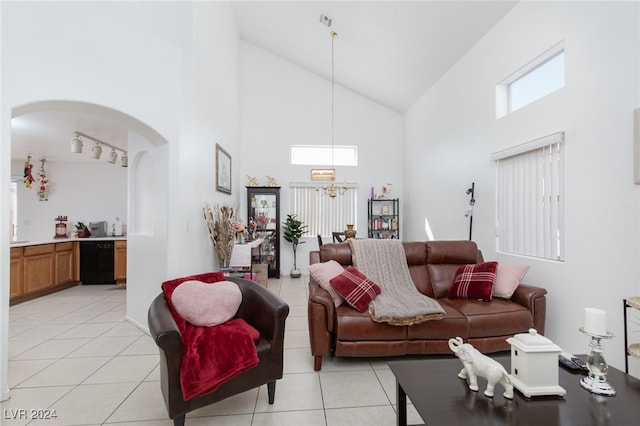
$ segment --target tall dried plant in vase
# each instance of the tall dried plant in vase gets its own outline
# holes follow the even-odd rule
[[[236,209],[225,204],[222,205],[216,204],[212,210],[208,204],[203,208],[204,218],[208,229],[209,235],[218,256],[221,268],[228,268],[230,264],[230,260],[233,247],[235,243],[235,235]]]

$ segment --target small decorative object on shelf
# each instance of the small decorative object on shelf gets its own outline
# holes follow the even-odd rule
[[[278,184],[275,178],[267,175],[266,177],[267,179],[267,186],[270,187],[278,187]]]
[[[503,396],[508,399],[513,399],[513,386],[506,370],[499,362],[481,353],[469,343],[464,343],[462,337],[450,338],[448,344],[455,356],[459,358],[463,365],[462,369],[457,376],[462,379],[468,380],[469,389],[475,392],[479,390],[477,381],[477,377],[482,377],[487,379],[487,386],[484,395],[488,397],[493,397],[495,385],[500,383],[504,388]]]
[[[355,238],[357,232],[354,228],[354,225],[352,224],[346,224],[347,228],[344,232],[345,234],[345,238]]]
[[[236,236],[236,243],[239,244],[245,244],[247,235],[247,231],[245,226],[241,221],[237,221],[234,225]]]
[[[259,186],[259,184],[257,178],[252,176],[247,175],[248,182],[247,186]]]
[[[380,195],[378,195],[378,199],[388,199],[392,186],[392,184],[391,183],[387,183],[382,186]]]
[[[559,385],[558,357],[562,349],[546,337],[539,335],[535,329],[530,329],[528,333],[520,333],[506,340],[511,346],[511,381],[515,388],[519,390],[526,397],[554,395],[561,396],[566,394],[566,390]]]
[[[68,221],[68,217],[66,216],[59,216],[55,219],[57,222],[55,226],[55,238],[66,238],[68,237],[67,228],[66,222]]]
[[[606,330],[606,312],[602,310],[594,308],[585,308],[585,325],[578,330],[591,337],[590,344],[590,352],[587,359],[589,374],[580,381],[581,386],[586,389],[595,394],[610,396],[616,395],[616,389],[608,383],[606,377],[608,370],[608,365],[605,359],[603,348],[601,342],[602,339],[610,339],[615,336]]]

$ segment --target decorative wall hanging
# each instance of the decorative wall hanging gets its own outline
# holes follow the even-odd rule
[[[31,157],[30,154],[24,164],[24,182],[27,188],[31,189],[31,183],[35,181],[35,180],[32,174],[32,170],[33,166],[30,162]]]
[[[329,169],[311,169],[311,181],[334,181],[336,173],[334,168]]]
[[[231,157],[220,145],[216,143],[216,190],[224,193],[231,194],[231,186],[232,166]]]
[[[38,190],[38,197],[39,201],[48,201],[49,181],[46,175],[44,166],[46,161],[44,158],[39,160],[41,164],[38,173],[38,179],[39,183]]]

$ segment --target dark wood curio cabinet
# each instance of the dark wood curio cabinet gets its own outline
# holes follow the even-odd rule
[[[247,186],[247,223],[256,222],[255,238],[263,238],[264,242],[259,247],[260,253],[259,258],[261,262],[268,265],[268,277],[275,278],[280,278],[280,187],[268,186]]]

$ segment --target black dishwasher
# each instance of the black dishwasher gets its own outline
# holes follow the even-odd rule
[[[115,284],[114,273],[114,241],[80,241],[80,280],[85,284]]]

